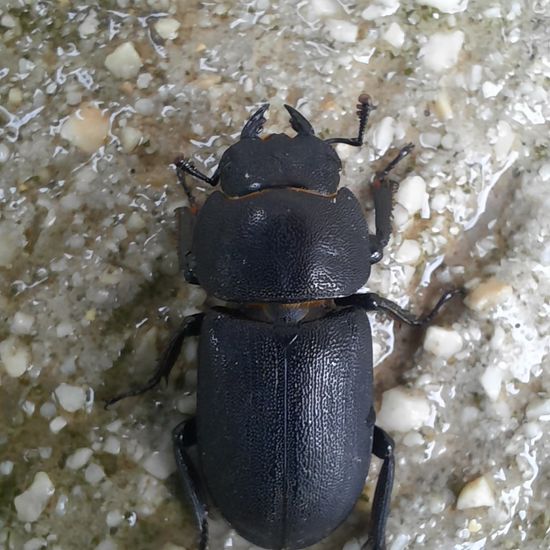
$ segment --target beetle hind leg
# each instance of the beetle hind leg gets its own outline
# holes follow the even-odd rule
[[[196,420],[194,417],[179,424],[173,431],[173,438],[175,457],[177,468],[183,488],[184,493],[191,505],[196,525],[200,533],[198,545],[198,550],[206,550],[208,543],[208,521],[204,493],[198,473],[188,453],[187,449],[196,444],[197,440],[196,435]]]
[[[373,503],[369,540],[362,546],[361,550],[385,550],[385,533],[386,525],[390,510],[390,503],[394,477],[395,462],[394,455],[394,444],[393,440],[385,431],[374,425],[373,447],[372,451],[375,456],[383,460],[383,464],[377,482]]]

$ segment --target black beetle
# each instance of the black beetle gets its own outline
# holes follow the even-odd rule
[[[271,549],[295,549],[307,547],[326,537],[347,518],[362,492],[372,453],[383,461],[374,496],[369,539],[362,548],[383,549],[394,473],[394,445],[390,436],[374,424],[372,342],[367,311],[381,310],[408,324],[420,326],[430,321],[444,303],[461,291],[447,291],[428,315],[418,318],[375,293],[355,294],[367,281],[372,264],[380,261],[391,232],[392,195],[396,185],[387,175],[413,148],[408,143],[382,171],[376,173],[373,184],[376,233],[370,235],[359,200],[347,189],[337,190],[342,164],[332,145],[338,143],[360,147],[369,114],[374,108],[367,94],[362,94],[358,106],[359,130],[356,138],[319,139],[304,116],[286,104],[295,137],[277,133],[260,140],[267,104],[254,113],[243,128],[239,141],[226,150],[212,178],[200,173],[189,161],[179,160],[175,163],[179,181],[187,193],[191,207],[178,210],[180,264],[188,281],[199,285],[225,304],[186,318],[164,352],[153,376],[145,386],[126,392],[108,402],[143,393],[167,378],[187,337],[200,335],[196,417],[182,423],[173,431],[177,466],[200,532],[199,550],[208,546],[207,495],[235,529],[254,544]],[[214,186],[220,182],[222,190],[212,193],[199,211],[184,178],[186,172]],[[188,448],[198,445],[198,469],[190,459]]]

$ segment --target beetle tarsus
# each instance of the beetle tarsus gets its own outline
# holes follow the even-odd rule
[[[370,113],[377,108],[372,103],[370,96],[364,92],[358,97],[357,114],[359,121],[358,135],[354,138],[330,138],[325,140],[326,143],[333,144],[340,143],[358,147],[363,144],[364,133],[367,125]]]
[[[259,108],[249,119],[245,124],[241,132],[241,139],[253,138],[251,139],[257,138],[262,131],[266,120],[264,116],[265,113],[269,107],[269,103],[266,103]]]
[[[189,192],[185,182],[185,178],[181,179],[179,174],[183,175],[187,173],[198,179],[207,183],[212,186],[217,186],[220,177],[219,166],[216,170],[212,177],[210,177],[204,174],[197,169],[192,162],[181,157],[179,157],[174,162],[178,176],[178,180],[184,189],[187,195],[189,196]]]
[[[131,389],[110,399],[105,402],[105,408],[107,409],[117,402],[128,397],[138,396],[143,394],[157,386],[163,378],[168,381],[169,375],[179,356],[185,338],[192,336],[198,336],[204,315],[203,313],[186,317],[178,331],[174,334],[159,360],[155,372],[145,385],[137,388]]]

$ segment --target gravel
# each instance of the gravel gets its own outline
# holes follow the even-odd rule
[[[394,230],[383,260],[373,268],[366,290],[377,292],[418,313],[428,311],[444,289],[465,285],[468,297],[449,304],[428,333],[398,325],[381,315],[372,315],[377,416],[395,438],[397,470],[388,533],[388,549],[537,549],[550,547],[547,506],[550,487],[550,243],[550,158],[548,145],[550,56],[546,20],[550,15],[548,2],[437,0],[381,0],[356,4],[331,0],[274,4],[267,0],[191,3],[180,0],[34,1],[6,0],[0,6],[0,410],[0,549],[194,549],[196,533],[189,508],[181,500],[171,452],[171,429],[194,412],[196,400],[196,342],[188,342],[168,385],[104,411],[102,401],[149,377],[156,359],[182,318],[204,308],[205,292],[184,283],[178,271],[174,209],[187,203],[169,164],[179,155],[189,156],[202,171],[212,173],[223,151],[234,142],[247,116],[263,102],[271,102],[267,132],[291,131],[283,104],[297,105],[322,137],[351,136],[356,132],[355,103],[360,92],[368,92],[376,103],[363,148],[336,147],[344,161],[342,180],[365,206],[371,228],[374,223],[369,183],[382,162],[409,141],[416,147],[393,176],[401,182],[394,210]],[[315,550],[359,550],[380,464],[375,459],[364,492],[351,518]],[[212,548],[252,549],[213,511],[211,526]],[[198,182],[192,182],[199,203],[209,192]],[[437,344],[431,351],[424,346],[435,335]]]

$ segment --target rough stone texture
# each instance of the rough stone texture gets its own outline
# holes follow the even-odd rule
[[[546,23],[550,10],[548,1],[456,2],[378,0],[368,5],[325,1],[274,4],[266,0],[199,3],[185,0],[107,0],[103,2],[4,0],[0,8],[0,141],[0,342],[13,337],[27,355],[16,379],[0,367],[0,460],[15,465],[0,477],[0,548],[33,548],[44,538],[52,548],[193,548],[196,534],[188,508],[178,500],[175,478],[157,479],[146,472],[149,457],[171,453],[170,431],[192,408],[196,377],[195,342],[187,343],[168,387],[103,410],[102,400],[149,376],[159,352],[182,317],[200,310],[205,293],[184,283],[177,272],[175,208],[186,201],[168,164],[178,155],[190,156],[203,171],[211,172],[251,111],[269,100],[268,131],[290,131],[283,103],[296,104],[322,137],[356,134],[355,98],[366,90],[377,104],[363,149],[337,146],[344,163],[343,180],[369,210],[372,205],[368,185],[376,168],[376,151],[413,141],[417,149],[394,175],[422,179],[427,197],[412,209],[396,204],[395,230],[383,261],[374,268],[368,287],[419,312],[428,309],[442,289],[463,284],[474,291],[492,279],[513,290],[503,300],[474,295],[468,308],[453,302],[435,324],[458,332],[463,348],[447,360],[422,350],[422,334],[373,315],[377,402],[385,391],[400,385],[427,398],[433,414],[416,432],[396,433],[397,470],[387,549],[536,549],[550,547],[547,506],[550,486],[549,392],[550,276],[550,159],[548,148],[550,54]],[[107,114],[110,128],[98,149],[79,150],[60,135],[65,122],[83,105]],[[316,549],[358,548],[365,531],[366,517],[379,464],[375,461],[362,499],[349,521]],[[14,499],[29,487],[38,471],[46,473],[56,492],[30,528],[17,518]],[[66,416],[67,425],[54,436],[48,425],[58,415],[52,394],[61,383],[86,388],[86,406]],[[467,483],[483,475],[492,489],[494,507],[456,510],[457,496]],[[431,72],[430,47],[437,33],[463,38],[451,61]],[[127,41],[132,43],[141,60],[117,78],[105,67],[106,57]],[[211,523],[213,549],[230,540],[234,550],[251,548],[218,518]],[[400,264],[393,259],[404,240],[415,240],[423,251],[417,266]],[[93,463],[78,470],[63,467],[69,457],[82,448],[93,449]],[[176,37],[165,41],[155,28],[160,16],[180,22]],[[386,40],[392,24],[398,24],[405,38],[400,48]],[[119,454],[106,452],[111,434],[121,442]],[[113,512],[122,514],[124,520],[112,526]],[[207,191],[195,181],[199,201]]]

